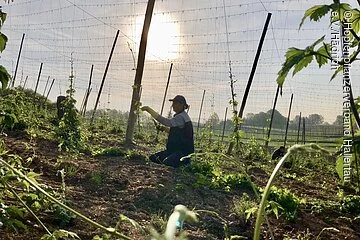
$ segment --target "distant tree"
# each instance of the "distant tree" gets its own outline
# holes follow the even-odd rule
[[[310,114],[306,119],[307,124],[310,125],[320,125],[324,123],[324,117],[322,115],[316,114]]]
[[[254,117],[255,114],[253,113],[247,113],[245,119],[249,119]]]
[[[294,130],[298,129],[300,119],[300,115],[296,115],[293,119],[293,120],[290,121],[289,125],[289,129],[293,129]]]
[[[282,128],[286,126],[287,118],[280,113],[279,111],[275,110],[274,113],[273,121],[272,126],[276,128]],[[269,115],[269,119],[270,119],[272,110],[270,110],[266,113]],[[268,121],[267,126],[269,123]]]
[[[343,124],[343,116],[341,115],[337,115],[337,116],[334,122],[333,121],[333,125],[340,126]]]
[[[270,120],[272,111],[271,109],[266,112],[260,112],[256,114],[251,113],[247,114],[247,116],[244,120],[246,124],[252,125],[255,126],[268,127]],[[279,111],[275,110],[274,113],[273,123],[272,126],[276,128],[283,128],[286,124],[286,117],[283,116]]]
[[[245,124],[247,124],[255,126],[265,126],[269,117],[269,115],[264,112],[259,112],[259,113],[251,115],[250,116],[249,118],[245,118],[244,120]]]

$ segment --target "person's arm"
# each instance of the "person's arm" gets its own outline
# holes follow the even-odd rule
[[[142,109],[140,110],[148,112],[152,117],[162,124],[168,127],[171,127],[172,125],[170,120],[164,117],[163,117],[148,106],[144,106],[140,108]]]
[[[159,122],[167,127],[181,127],[185,125],[185,121],[183,117],[179,115],[176,116],[176,117],[169,119],[164,117],[160,115],[151,108],[149,106],[145,106],[141,108],[141,110],[146,111],[155,119]]]

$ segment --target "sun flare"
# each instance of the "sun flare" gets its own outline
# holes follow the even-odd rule
[[[178,56],[177,52],[179,47],[179,38],[175,36],[179,36],[179,27],[177,23],[173,22],[168,16],[162,15],[153,15],[152,18],[150,27],[148,35],[147,48],[147,53],[146,58],[150,60],[172,60],[177,58]],[[144,18],[140,17],[136,19],[136,30],[137,34],[136,35],[137,43],[140,43],[140,39],[141,35]]]

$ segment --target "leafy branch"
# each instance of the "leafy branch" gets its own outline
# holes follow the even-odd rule
[[[339,66],[332,76],[331,80],[343,69],[342,65],[344,65],[344,58],[340,61],[335,61],[331,56],[329,50],[331,45],[324,42],[325,35],[304,49],[293,48],[289,48],[285,55],[286,58],[281,69],[278,73],[277,83],[282,86],[290,70],[294,67],[293,76],[298,72],[309,65],[313,60],[315,58],[320,68],[330,60],[336,62]],[[347,11],[351,12],[351,17],[349,23],[351,26],[350,30],[351,34],[350,38],[355,40],[351,47],[357,47],[350,57],[350,63],[354,62],[360,52],[360,38],[357,34],[360,30],[360,11],[357,9],[352,9],[348,3],[340,3],[336,0],[334,0],[334,3],[330,5],[315,5],[306,11],[299,25],[299,29],[300,29],[308,17],[312,21],[320,21],[321,18],[325,16],[331,11],[337,13],[330,16],[330,23],[339,22],[344,26],[344,13]],[[316,50],[314,50],[315,46],[322,42],[323,46]]]
[[[23,179],[27,182],[33,187],[40,192],[50,199],[53,202],[57,204],[63,208],[69,211],[92,225],[101,229],[111,234],[113,234],[122,239],[128,240],[132,239],[120,233],[113,228],[108,228],[92,220],[71,208],[66,205],[49,194],[44,190],[41,187],[28,177],[26,176],[18,170],[13,167],[5,161],[2,159],[0,159],[0,163],[4,165],[5,167],[9,169],[21,178]]]
[[[2,32],[1,34],[1,29],[6,19],[7,14],[2,11],[1,6],[0,5],[0,53],[2,53],[6,46],[8,39]],[[11,78],[11,76],[5,68],[1,64],[0,66],[0,81],[2,85],[2,89],[5,89],[9,82]]]
[[[294,68],[293,76],[298,72],[309,65],[315,58],[320,68],[329,61],[327,60],[332,60],[331,56],[328,49],[331,45],[323,43],[323,46],[314,51],[314,49],[319,43],[324,41],[325,36],[323,36],[320,38],[311,45],[303,49],[293,48],[295,47],[289,48],[285,55],[286,59],[282,66],[282,67],[278,74],[277,82],[279,86],[282,86],[284,82],[286,77],[292,68]]]

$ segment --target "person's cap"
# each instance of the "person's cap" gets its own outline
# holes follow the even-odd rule
[[[180,103],[184,104],[186,110],[189,106],[186,101],[185,97],[181,95],[176,95],[173,99],[169,99],[169,101],[179,102]]]

